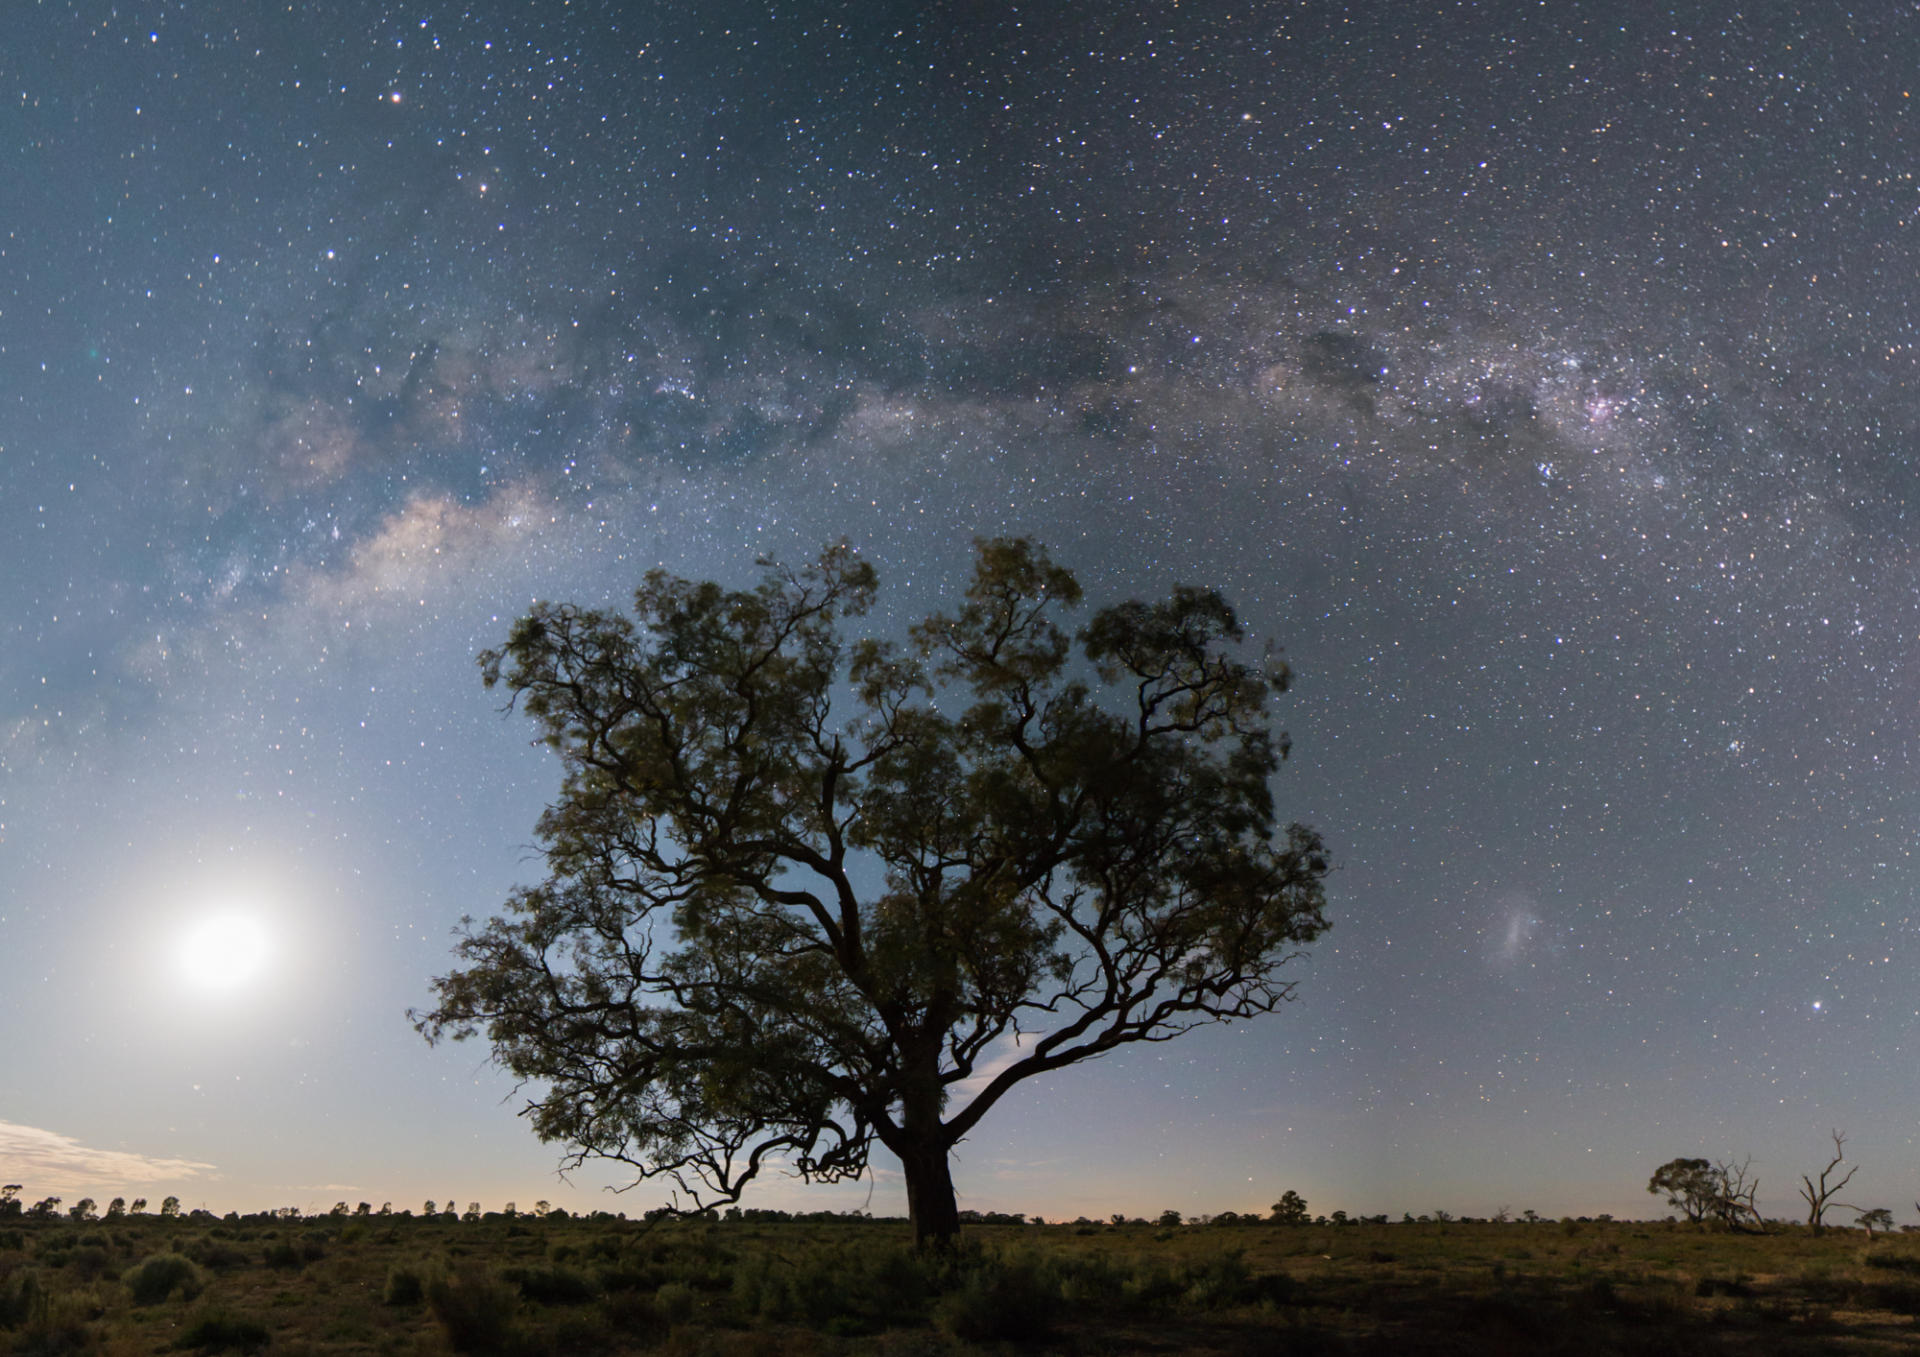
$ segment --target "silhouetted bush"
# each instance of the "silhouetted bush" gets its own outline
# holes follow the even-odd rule
[[[433,1278],[425,1287],[426,1300],[450,1347],[457,1352],[487,1355],[501,1352],[507,1344],[520,1303],[519,1291],[511,1284],[479,1268],[468,1268],[450,1275]]]
[[[652,1296],[629,1291],[609,1296],[602,1307],[602,1312],[610,1326],[617,1331],[647,1342],[666,1336],[670,1325],[666,1318],[661,1314]]]
[[[572,1269],[563,1267],[539,1268],[513,1267],[502,1270],[501,1276],[506,1280],[518,1285],[523,1298],[546,1306],[563,1306],[584,1304],[597,1298],[601,1291],[590,1278]]]
[[[271,1343],[271,1334],[264,1325],[256,1321],[238,1318],[221,1313],[214,1313],[202,1317],[171,1345],[178,1350],[196,1349],[213,1352],[236,1350],[246,1353],[257,1351]]]
[[[696,1296],[692,1289],[683,1282],[671,1282],[659,1287],[655,1297],[656,1308],[669,1324],[678,1325],[692,1318],[696,1304]]]
[[[44,1304],[44,1296],[35,1270],[28,1268],[16,1272],[0,1284],[0,1329],[16,1329],[27,1323]]]
[[[411,1268],[395,1267],[389,1270],[383,1292],[383,1303],[392,1306],[411,1306],[421,1304],[424,1298],[423,1284],[419,1273]]]
[[[217,1271],[226,1271],[249,1264],[250,1256],[247,1252],[226,1243],[209,1238],[189,1246],[185,1252],[200,1266]]]
[[[168,1252],[151,1256],[126,1273],[123,1279],[138,1306],[162,1303],[177,1291],[183,1299],[191,1299],[200,1292],[202,1284],[199,1270],[189,1258],[177,1253]]]
[[[939,1322],[948,1332],[965,1341],[1032,1341],[1049,1335],[1065,1304],[1059,1280],[1041,1261],[1027,1254],[1006,1258],[986,1259],[972,1269],[959,1289],[944,1297],[939,1307]]]

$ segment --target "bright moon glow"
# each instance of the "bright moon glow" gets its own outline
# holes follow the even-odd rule
[[[202,921],[188,932],[181,948],[181,957],[187,977],[198,986],[209,989],[231,989],[243,984],[258,973],[267,957],[268,945],[265,933],[252,919],[239,915],[222,915]]]

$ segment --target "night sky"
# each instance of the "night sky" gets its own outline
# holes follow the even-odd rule
[[[1900,1210],[1920,1195],[1920,910],[1920,349],[1919,14],[1912,4],[1326,3],[395,5],[13,3],[0,59],[0,1172],[28,1196],[178,1196],[218,1210],[432,1199],[645,1210],[663,1195],[594,1167],[561,1181],[480,1042],[429,1049],[405,1017],[452,964],[450,930],[537,875],[531,829],[559,774],[472,664],[536,597],[620,605],[646,568],[746,584],[761,552],[797,561],[844,534],[882,571],[876,629],[897,632],[964,580],[976,535],[1033,534],[1102,602],[1214,584],[1295,664],[1278,801],[1334,848],[1330,918],[1288,1010],[1028,1084],[959,1149],[961,1206],[1062,1216],[1263,1210],[1292,1187],[1317,1211],[1664,1215],[1645,1179],[1673,1156],[1752,1157],[1769,1215],[1846,1131],[1857,1204]],[[903,1212],[900,1180],[884,1164],[872,1191],[768,1181],[747,1204]]]

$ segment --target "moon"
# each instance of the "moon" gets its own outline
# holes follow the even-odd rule
[[[185,977],[199,989],[223,992],[241,987],[261,973],[271,950],[266,932],[256,920],[244,914],[230,913],[207,917],[191,927],[182,939],[179,955]]]

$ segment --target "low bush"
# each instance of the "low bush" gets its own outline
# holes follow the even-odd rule
[[[192,1260],[178,1253],[167,1252],[154,1255],[146,1259],[125,1274],[123,1280],[131,1293],[136,1306],[146,1306],[162,1303],[176,1293],[189,1300],[199,1293],[202,1283],[199,1270]]]
[[[1048,1337],[1065,1306],[1059,1278],[1043,1261],[1030,1254],[986,1258],[969,1272],[960,1288],[943,1298],[937,1310],[941,1327],[962,1341],[1032,1341]]]
[[[44,1296],[36,1270],[28,1268],[16,1272],[0,1284],[0,1329],[16,1329],[28,1323],[44,1305]]]
[[[383,1303],[390,1306],[413,1306],[422,1303],[424,1296],[422,1279],[417,1271],[411,1268],[397,1266],[390,1269],[383,1290]]]
[[[454,1352],[488,1355],[503,1352],[511,1335],[521,1299],[517,1287],[479,1267],[471,1267],[433,1279],[424,1286],[427,1303]]]
[[[523,1299],[547,1306],[567,1306],[588,1303],[602,1294],[593,1281],[580,1272],[564,1267],[511,1267],[503,1270],[501,1276],[507,1281],[518,1285]]]
[[[171,1345],[178,1350],[198,1350],[212,1352],[235,1350],[249,1354],[265,1347],[271,1342],[271,1334],[265,1326],[256,1321],[233,1317],[220,1312],[201,1317]]]

